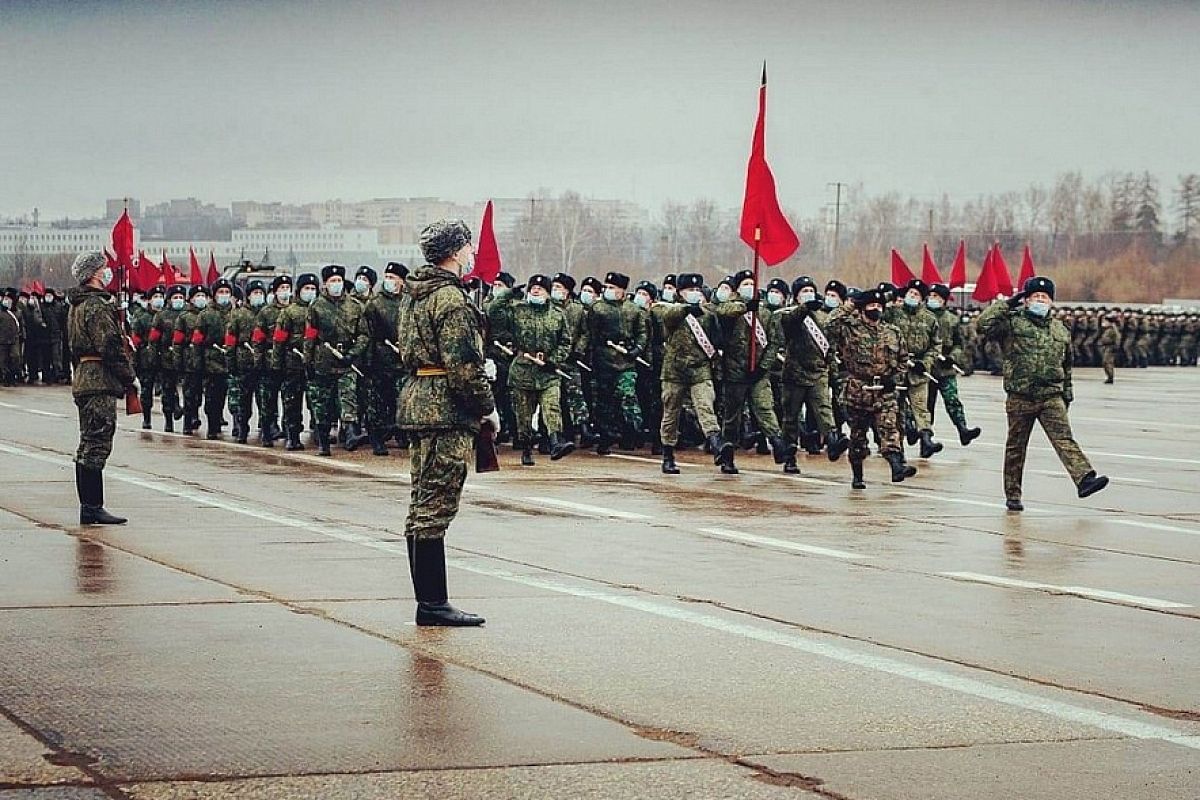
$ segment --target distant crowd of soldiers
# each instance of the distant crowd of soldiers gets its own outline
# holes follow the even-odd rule
[[[568,274],[533,275],[522,285],[504,272],[490,285],[467,285],[486,323],[484,346],[501,420],[500,443],[512,442],[529,466],[537,452],[556,460],[579,448],[636,450],[648,446],[668,474],[676,471],[675,448],[699,446],[711,453],[724,473],[735,474],[738,448],[773,455],[786,473],[798,473],[797,450],[836,459],[855,445],[846,434],[848,360],[863,357],[842,341],[838,309],[855,309],[855,298],[876,291],[884,307],[882,319],[900,330],[904,370],[896,379],[896,429],[927,459],[943,448],[933,435],[934,407],[940,396],[964,446],[976,436],[957,397],[956,378],[980,370],[1001,374],[1001,350],[975,330],[979,310],[955,311],[948,287],[917,282],[898,288],[884,282],[864,293],[833,279],[820,288],[811,278],[771,279],[757,289],[749,270],[721,277],[713,286],[696,273],[635,283],[619,272],[577,280]],[[379,274],[371,267],[326,266],[317,274],[205,286],[159,286],[136,296],[128,311],[128,330],[142,395],[144,429],[150,429],[157,397],[167,432],[203,433],[215,440],[228,425],[235,441],[247,444],[255,417],[259,444],[303,451],[304,409],[312,445],[328,456],[335,441],[350,451],[368,443],[379,456],[408,443],[395,421],[397,398],[405,377],[399,358],[398,337],[426,335],[397,329],[398,310],[409,268],[393,261]],[[1103,366],[1111,383],[1113,367],[1197,364],[1200,312],[1058,307],[1052,312],[1070,329],[1076,366]],[[7,289],[0,314],[0,377],[6,383],[69,383],[71,363],[66,332],[67,303],[62,292],[28,293]],[[894,477],[910,474],[901,445]]]

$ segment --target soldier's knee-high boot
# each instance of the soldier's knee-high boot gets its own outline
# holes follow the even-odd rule
[[[771,452],[773,455],[773,459],[776,464],[787,464],[790,460],[793,464],[797,450],[796,445],[781,438],[783,437],[773,436],[769,438]]]
[[[675,460],[674,449],[673,445],[662,445],[662,463],[661,470],[663,474],[680,474],[680,470]]]
[[[836,462],[849,447],[850,443],[849,437],[845,436],[840,430],[832,430],[827,434],[826,441],[826,450],[828,459],[832,462]]]
[[[456,627],[479,626],[486,622],[483,617],[459,610],[449,603],[445,559],[445,546],[443,538],[419,539],[407,537],[410,568],[417,604],[415,621],[418,626],[443,626]]]
[[[149,405],[143,401],[143,419],[142,430],[152,430],[152,425],[151,417],[152,415],[152,410]]]
[[[724,441],[719,433],[713,433],[707,436],[706,443],[714,458],[714,464],[722,467],[722,472],[726,472],[726,467],[731,467],[734,471],[727,474],[736,474],[736,468],[734,465],[734,455],[736,448],[733,443]]]
[[[285,447],[286,451],[303,451],[305,448],[300,438],[300,430],[299,426],[289,426],[286,435],[287,439]]]
[[[97,524],[114,525],[127,523],[127,519],[110,514],[104,507],[103,475],[102,471],[76,463],[76,480],[77,492],[80,502],[80,524],[87,525]]]
[[[520,462],[521,466],[534,466],[535,462],[532,455],[532,441],[531,434],[527,433],[521,439],[522,452]]]
[[[860,458],[852,458],[849,459],[852,472],[852,488],[857,489],[866,489],[866,484],[863,475],[863,460]]]
[[[378,456],[385,456],[389,455],[389,451],[386,445],[386,440],[383,431],[374,426],[369,426],[368,431],[369,439],[372,446],[372,454]]]
[[[944,449],[942,443],[933,441],[933,431],[929,429],[920,430],[919,436],[920,448],[919,452],[921,458],[929,458]]]
[[[902,482],[905,478],[910,477],[916,474],[916,468],[905,463],[903,454],[898,452],[885,453],[885,458],[888,462],[891,468],[891,482]]]
[[[551,460],[559,460],[574,451],[575,445],[573,440],[565,439],[558,433],[549,434],[550,456]]]
[[[956,424],[958,431],[961,445],[966,446],[981,434],[981,428],[977,427],[969,428],[964,421],[962,424]]]
[[[317,440],[318,450],[317,455],[326,457],[331,456],[330,426],[324,425],[318,425],[314,431]]]

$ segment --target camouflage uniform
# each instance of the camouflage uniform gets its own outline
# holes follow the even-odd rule
[[[513,325],[512,317],[514,304],[518,301],[519,295],[510,289],[502,296],[498,296],[494,293],[484,304],[484,312],[486,319],[486,339],[485,350],[487,357],[492,360],[496,368],[496,376],[492,383],[497,410],[501,419],[501,436],[515,436],[516,424],[515,415],[509,389],[508,374],[512,359],[499,345],[512,349]]]
[[[301,286],[298,280],[295,295],[290,303],[277,313],[273,334],[270,361],[271,369],[280,376],[280,392],[282,407],[283,428],[288,438],[288,449],[303,449],[298,436],[303,426],[303,406],[306,382],[306,364],[303,351],[309,304],[299,298]]]
[[[483,368],[482,317],[468,298],[457,275],[438,267],[426,264],[409,275],[398,313],[400,364],[407,376],[400,399],[398,421],[402,428],[411,432],[414,438],[410,449],[411,467],[411,498],[404,535],[418,539],[443,538],[458,509],[476,431],[482,418],[492,413],[496,406]]]
[[[365,333],[359,328],[362,306],[360,302],[345,295],[334,297],[323,289],[308,310],[304,342],[305,361],[309,368],[309,400],[316,423],[318,436],[327,436],[338,416],[338,410],[343,390],[342,378],[365,353],[367,344]],[[347,409],[343,404],[340,418],[343,423],[357,425],[357,407]]]
[[[168,305],[155,314],[149,334],[149,341],[154,353],[154,361],[161,392],[161,406],[165,418],[164,431],[174,432],[174,420],[180,416],[181,408],[178,387],[179,368],[176,364],[174,347],[172,345],[176,324],[181,312],[170,307],[169,300],[176,295],[168,294]]]
[[[942,346],[941,329],[937,319],[925,304],[914,307],[903,305],[889,309],[884,318],[886,322],[893,325],[900,331],[906,351],[913,366],[909,367],[905,382],[908,387],[907,402],[903,404],[912,415],[916,430],[920,432],[932,430],[932,419],[929,406],[929,379],[937,353],[941,352]]]
[[[145,307],[136,303],[129,311],[130,338],[133,348],[133,365],[140,388],[140,397],[143,413],[143,429],[150,429],[156,379],[156,349],[150,339],[155,316]]]
[[[648,351],[643,357],[652,365],[648,367],[640,363],[636,363],[638,404],[642,411],[643,425],[642,433],[649,436],[653,443],[652,453],[657,453],[661,443],[659,439],[663,411],[662,404],[662,392],[660,375],[664,356],[665,334],[662,321],[663,310],[656,301],[647,309],[641,309],[646,319],[649,341]]]
[[[338,377],[337,394],[338,417],[341,429],[346,430],[351,423],[360,424],[362,408],[365,404],[367,387],[366,381],[361,379],[358,373],[352,369],[347,369]],[[367,299],[347,290],[343,297],[347,301],[344,305],[344,312],[354,316],[356,326],[365,308]],[[359,353],[359,358],[365,359],[365,349]],[[356,362],[354,366],[363,367]]]
[[[269,301],[256,313],[251,339],[254,352],[254,363],[259,375],[257,398],[259,413],[259,425],[263,446],[273,446],[274,436],[279,432],[279,414],[281,386],[283,379],[283,371],[272,363],[273,339],[277,320],[285,306],[277,301],[275,292],[271,292]]]
[[[560,309],[551,305],[547,297],[546,304],[539,306],[527,301],[513,306],[513,348],[515,355],[509,370],[509,384],[516,421],[516,432],[519,442],[527,446],[536,433],[531,423],[535,409],[540,408],[542,421],[548,434],[555,437],[562,432],[563,426],[559,395],[561,391],[560,376],[553,370],[565,361],[570,352],[571,340],[565,316]],[[525,354],[545,361],[545,367],[540,367],[528,359]]]
[[[231,308],[214,302],[201,312],[192,335],[192,346],[203,365],[204,409],[208,424],[207,438],[216,439],[220,434],[228,392],[228,377],[226,337],[227,318]]]
[[[840,401],[850,427],[849,461],[861,465],[870,453],[867,434],[872,427],[878,432],[881,453],[892,458],[903,457],[897,420],[899,413],[895,387],[906,380],[908,355],[899,330],[887,322],[869,323],[858,313],[843,307],[831,312],[828,325],[830,338],[845,374]],[[881,386],[877,391],[868,387]]]
[[[247,437],[255,399],[258,393],[261,374],[254,340],[257,318],[256,310],[247,304],[237,307],[230,312],[227,319],[225,340],[226,358],[229,375],[229,402],[231,413],[234,417],[235,434],[239,442],[245,443]],[[260,430],[262,415],[260,406]]]
[[[398,315],[402,292],[390,293],[381,287],[379,292],[372,296],[365,307],[362,318],[364,330],[369,342],[367,353],[368,397],[366,416],[367,431],[382,444],[396,427],[397,401],[402,385],[403,375],[400,368],[398,349]]]
[[[588,363],[589,343],[586,308],[577,300],[569,298],[563,302],[552,301],[563,312],[571,341],[570,352],[566,360],[560,367],[569,377],[561,380],[561,406],[566,410],[570,425],[579,430],[590,423],[589,409],[583,390],[582,371],[577,362]]]
[[[1072,436],[1067,409],[1073,398],[1071,337],[1062,323],[1055,319],[1038,317],[1023,309],[1011,309],[1005,300],[990,305],[980,317],[979,326],[984,335],[1000,343],[1004,353],[1004,386],[1008,396],[1006,407],[1008,427],[1004,467],[1004,483],[1007,500],[1020,501],[1026,450],[1034,422],[1040,423],[1065,468],[1077,485],[1093,468]]]
[[[65,302],[48,295],[43,308],[43,315],[47,328],[48,351],[47,356],[49,365],[50,379],[56,382],[61,382],[66,374],[64,369],[63,346],[66,325],[65,312]]]
[[[662,396],[662,417],[659,431],[660,439],[664,447],[674,448],[679,438],[679,422],[686,401],[690,400],[703,433],[708,439],[719,434],[720,424],[715,413],[716,397],[711,362],[722,345],[721,328],[713,306],[681,303],[660,303],[654,307],[659,310],[665,338],[661,374]],[[687,320],[690,315],[695,317],[714,352],[711,358]]]
[[[940,394],[949,417],[961,435],[967,428],[965,411],[958,394],[956,366],[962,367],[967,361],[964,348],[963,327],[956,312],[943,306],[937,309],[929,309],[939,326],[940,349],[935,352],[931,373],[938,383],[928,382],[928,410],[931,423],[935,414],[936,402]]]
[[[767,367],[776,362],[782,344],[779,326],[772,323],[772,312],[764,307],[758,311],[757,320],[765,341],[756,341],[754,366],[750,366],[751,321],[753,316],[744,302],[733,300],[716,306],[716,312],[721,321],[724,347],[721,359],[722,382],[722,428],[724,440],[738,442],[744,413],[748,407],[760,430],[770,438],[782,439],[782,431],[774,410],[774,401]]]
[[[601,435],[601,452],[619,438],[630,445],[642,429],[643,419],[637,396],[636,358],[646,352],[649,345],[649,329],[646,317],[638,307],[628,300],[612,301],[603,298],[592,305],[588,319],[588,333],[594,355],[593,362],[597,404],[596,419]],[[625,348],[627,352],[621,352],[608,342]]]
[[[73,349],[74,377],[72,392],[79,416],[80,442],[75,459],[77,466],[96,471],[102,471],[111,452],[116,428],[116,402],[135,381],[133,367],[127,354],[114,299],[107,291],[87,286],[81,286],[70,291],[71,308],[68,319],[68,330]]]
[[[204,385],[204,366],[202,354],[193,344],[201,311],[190,303],[176,318],[172,344],[172,353],[175,365],[182,375],[183,415],[183,433],[190,434],[200,426],[199,412],[203,401]]]
[[[803,408],[807,408],[817,425],[818,434],[826,439],[835,429],[831,392],[829,382],[830,366],[835,356],[827,336],[828,315],[820,310],[811,310],[802,305],[794,305],[774,314],[780,325],[784,358],[782,365],[782,428],[784,437],[791,442],[799,442],[803,424]],[[805,319],[810,319],[824,339],[823,345],[809,329]]]
[[[1102,365],[1106,378],[1106,383],[1114,383],[1114,369],[1117,351],[1121,341],[1121,337],[1116,320],[1105,320],[1102,324],[1102,329],[1098,344],[1101,353]]]

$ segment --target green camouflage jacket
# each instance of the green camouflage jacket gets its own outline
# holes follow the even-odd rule
[[[495,409],[491,387],[484,370],[484,357],[481,333],[484,321],[481,313],[469,300],[458,276],[446,270],[427,264],[410,274],[398,311],[398,331],[403,334],[399,343],[401,367],[407,375],[398,403],[398,421],[401,427],[410,430],[479,430],[480,420]],[[438,374],[419,375],[424,368]]]
[[[636,369],[636,357],[646,352],[650,343],[650,334],[646,315],[632,302],[601,299],[592,304],[588,318],[588,334],[593,353],[593,365],[595,369],[607,372],[619,372]],[[627,349],[629,353],[622,353],[607,343],[612,342]],[[644,358],[650,362],[648,353]]]
[[[254,350],[254,363],[256,368],[260,370],[273,370],[271,359],[276,322],[281,312],[285,307],[277,303],[273,297],[255,315],[254,326],[251,336],[252,345]]]
[[[691,306],[685,303],[658,303],[654,308],[660,310],[660,319],[664,330],[665,340],[660,377],[662,382],[678,383],[690,386],[713,380],[712,363],[718,356],[709,357],[687,320]],[[718,351],[723,347],[721,326],[712,305],[704,304],[698,306],[701,314],[697,319],[711,346]]]
[[[369,344],[367,359],[370,369],[394,375],[400,368],[398,349],[398,317],[401,295],[388,293],[382,289],[368,301],[363,313],[363,325]]]
[[[155,346],[150,340],[150,332],[153,328],[154,316],[150,311],[137,303],[129,309],[128,319],[134,351],[133,361],[135,369],[140,375],[154,370],[157,359]]]
[[[192,348],[198,351],[205,375],[219,376],[228,375],[227,354],[230,349],[226,345],[226,336],[227,318],[231,312],[229,307],[223,307],[214,302],[200,313],[196,327],[193,332]]]
[[[577,300],[572,299],[562,303],[552,302],[564,313],[571,342],[571,351],[564,369],[571,370],[578,370],[577,360],[589,365],[590,351],[589,337],[587,323],[587,308]]]
[[[257,358],[253,340],[257,317],[256,311],[247,305],[242,305],[230,311],[227,317],[225,334],[226,362],[229,373],[233,375],[240,375],[257,369]]]
[[[507,363],[512,358],[496,346],[497,342],[511,349],[513,337],[513,308],[520,298],[518,294],[510,291],[505,297],[499,298],[493,296],[484,303],[484,314],[486,318],[485,335],[485,350],[487,357],[499,362]]]
[[[177,370],[182,372],[197,373],[204,371],[203,353],[200,348],[193,347],[198,327],[201,312],[189,303],[176,319],[172,343],[172,354]]]
[[[749,382],[751,378],[749,361],[751,334],[750,318],[745,303],[740,300],[733,300],[716,305],[716,314],[721,320],[724,344],[721,366],[724,380],[741,383]],[[764,305],[759,309],[758,318],[767,340],[765,346],[756,345],[755,356],[755,368],[765,372],[769,370],[769,366],[777,361],[782,343],[780,326],[772,323],[773,312]]]
[[[154,350],[154,361],[156,368],[162,371],[173,372],[179,369],[176,365],[173,345],[173,337],[178,317],[181,312],[165,307],[154,315],[149,336],[151,345]]]
[[[1102,329],[1098,341],[1098,345],[1103,349],[1110,352],[1115,352],[1119,346],[1121,341],[1121,334],[1116,324],[1106,322],[1102,324]]]
[[[303,350],[306,361],[318,375],[341,375],[346,373],[352,365],[362,360],[367,349],[367,337],[360,324],[363,307],[362,301],[344,295],[335,299],[323,289],[308,310]],[[330,346],[336,349],[344,359],[339,359]]]
[[[1036,317],[1022,308],[1012,311],[1004,300],[992,303],[979,317],[978,324],[982,335],[999,343],[1004,354],[1003,372],[1005,392],[1033,399],[1045,399],[1060,394],[1068,404],[1073,398],[1071,373],[1072,361],[1072,346],[1071,337],[1062,323],[1051,317]]]
[[[952,364],[963,366],[965,361],[964,338],[963,327],[959,313],[944,307],[929,311],[937,322],[939,327],[940,353],[946,360],[937,359],[935,354],[932,372],[935,378],[939,379],[956,375]]]
[[[868,386],[881,384],[886,387],[906,385],[908,355],[899,329],[886,322],[870,323],[855,311],[842,306],[831,313],[827,330],[845,376],[841,382],[843,391],[840,401],[852,407],[863,409],[877,409],[882,406],[884,398],[893,394],[890,388],[880,391],[868,390]]]
[[[537,306],[526,301],[515,305],[513,309],[513,349],[516,354],[509,371],[508,384],[516,389],[542,390],[557,384],[561,377],[549,368],[543,369],[522,355],[526,353],[536,357],[540,354],[542,359],[549,365],[561,368],[571,352],[571,339],[566,318],[562,311],[548,302],[544,305]]]
[[[782,365],[782,379],[789,384],[800,386],[813,386],[828,376],[830,363],[834,360],[834,351],[828,337],[828,315],[821,310],[811,311],[802,305],[794,305],[774,313],[774,319],[778,320],[782,336],[782,349],[785,359]],[[827,349],[824,353],[805,322],[806,317],[812,319],[826,338]]]
[[[135,379],[132,364],[126,350],[126,341],[120,327],[115,299],[107,291],[86,286],[68,290],[71,307],[68,318],[68,333],[72,348],[74,368],[72,394],[76,397],[105,394],[120,398]]]
[[[287,307],[283,307],[276,318],[274,330],[272,334],[272,347],[270,359],[270,369],[293,373],[305,371],[306,365],[303,354],[309,305],[295,296]]]
[[[932,372],[937,353],[941,351],[942,345],[941,329],[937,319],[927,307],[922,305],[913,308],[903,305],[889,307],[883,319],[900,331],[906,351],[913,362],[922,364],[927,374]]]

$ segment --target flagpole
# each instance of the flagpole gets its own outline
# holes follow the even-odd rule
[[[750,325],[750,339],[748,372],[754,372],[757,351],[758,306],[755,302]],[[760,259],[761,225],[755,227],[753,275],[754,292],[753,299],[757,300],[759,296],[759,275]]]

